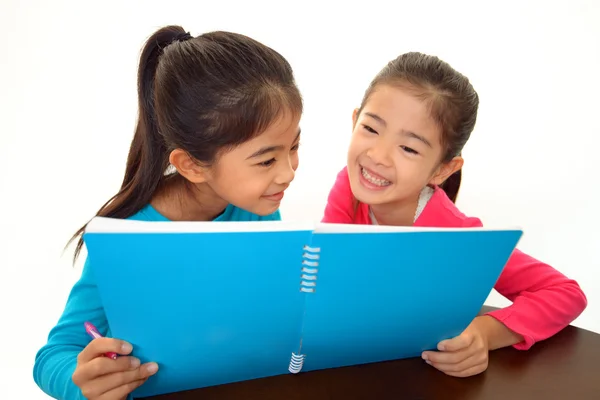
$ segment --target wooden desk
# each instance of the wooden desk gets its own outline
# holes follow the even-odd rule
[[[525,400],[600,400],[600,335],[570,326],[551,338],[536,344],[527,352],[506,348],[491,352],[489,367],[485,373],[467,378],[454,378],[441,373],[418,358],[302,373],[295,375],[290,374],[152,397],[153,400],[232,399],[238,400],[339,399],[347,400],[354,399],[448,400],[498,399]]]

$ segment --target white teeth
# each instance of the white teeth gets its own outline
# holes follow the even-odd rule
[[[364,168],[361,168],[361,172],[363,177],[369,182],[375,185],[383,187],[390,185],[392,183],[389,181],[384,179],[380,179],[373,176]]]

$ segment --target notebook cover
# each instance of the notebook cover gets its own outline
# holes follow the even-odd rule
[[[84,237],[113,336],[132,341],[135,355],[146,361],[158,361],[159,372],[133,393],[140,397],[289,373],[417,356],[425,349],[435,348],[438,341],[459,334],[476,315],[496,281],[521,235],[521,230],[494,231],[481,228],[446,230],[319,224],[313,233],[310,227],[281,222],[219,223],[130,222],[109,226],[122,233],[107,233],[105,227],[88,230]],[[307,357],[291,359],[291,351]],[[241,231],[266,230],[252,234]],[[366,230],[376,234],[358,233]]]
[[[306,294],[306,308],[304,316],[301,353],[305,355],[302,371],[306,371],[418,356],[426,349],[435,349],[439,341],[459,335],[477,314],[496,282],[522,234],[521,230],[508,230],[462,229],[458,230],[410,229],[395,233],[391,231],[376,233],[376,229],[365,228],[373,233],[340,233],[352,228],[341,226],[337,229],[323,225],[314,234],[311,247],[320,248],[315,293]]]
[[[270,232],[168,233],[123,233],[87,232],[84,236],[89,256],[90,265],[95,276],[112,334],[134,344],[133,354],[143,361],[157,361],[160,370],[133,393],[141,397],[287,373],[291,353],[298,345],[304,300],[299,290],[299,264],[303,245],[309,240],[310,230]],[[144,230],[151,225],[156,231],[156,224],[173,224],[173,222],[136,222],[128,225],[130,230]],[[169,226],[170,231],[202,229],[207,225],[193,224]],[[283,224],[259,222],[264,229]],[[209,224],[236,224],[227,222]]]

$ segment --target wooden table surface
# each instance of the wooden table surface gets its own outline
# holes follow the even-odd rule
[[[518,351],[511,348],[500,349],[490,353],[489,367],[485,373],[467,378],[454,378],[441,373],[418,358],[301,373],[297,375],[290,374],[152,397],[147,399],[158,400],[228,399],[268,400],[293,399],[349,399],[462,400],[482,399],[541,400],[600,400],[600,335],[589,331],[569,326],[550,339],[537,343],[529,351]]]

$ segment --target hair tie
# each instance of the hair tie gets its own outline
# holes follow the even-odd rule
[[[175,36],[174,41],[176,41],[183,42],[193,38],[193,36],[191,36],[189,32],[183,32],[185,33],[181,33]]]

